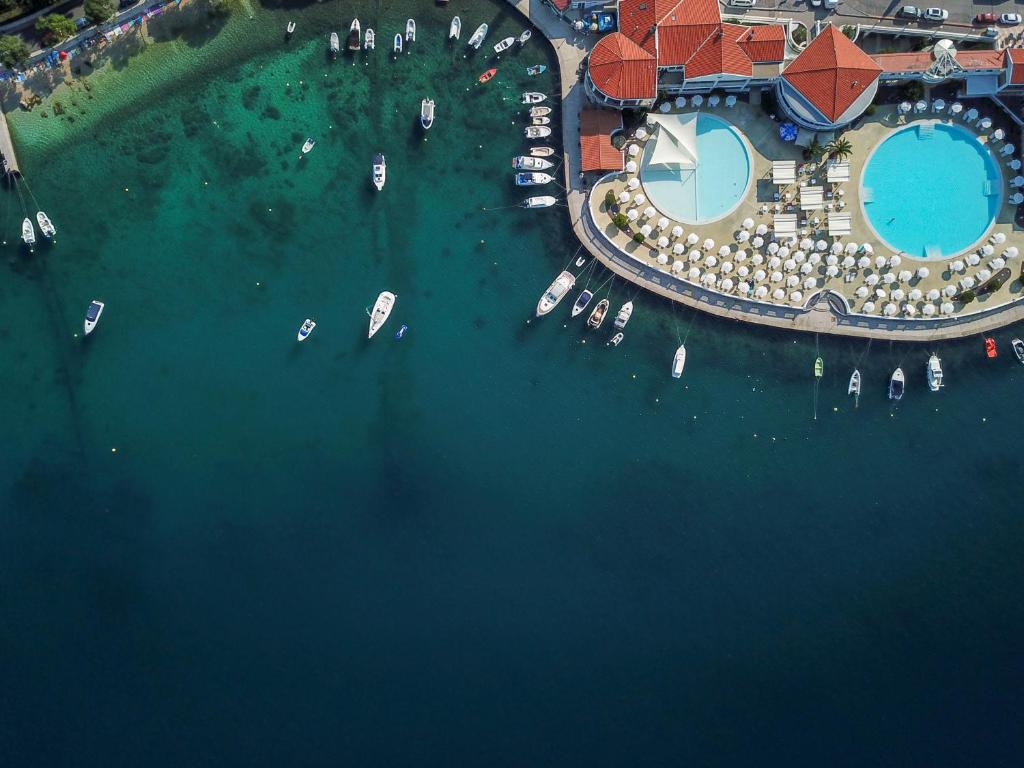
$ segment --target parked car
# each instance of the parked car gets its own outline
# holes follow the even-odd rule
[[[948,11],[936,7],[932,7],[925,10],[923,18],[928,21],[939,22],[943,22],[947,20],[949,16]]]
[[[824,7],[828,9],[835,9],[839,4],[839,0],[824,0]]]
[[[923,10],[916,7],[908,5],[900,8],[896,14],[898,18],[917,19],[923,15]]]
[[[1003,25],[1014,26],[1021,24],[1022,20],[1021,14],[1015,13],[1004,13],[999,16],[998,23]]]
[[[91,22],[87,17],[79,17],[75,22],[76,28],[80,31],[89,26]]]
[[[999,15],[995,13],[979,13],[974,18],[974,23],[978,25],[989,25],[997,22]]]
[[[747,8],[751,8],[755,6],[757,0],[728,0],[728,5],[732,7]]]

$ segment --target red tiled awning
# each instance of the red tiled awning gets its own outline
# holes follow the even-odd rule
[[[580,117],[580,141],[583,172],[603,170],[610,171],[621,171],[623,167],[623,153],[611,145],[611,133],[622,129],[622,114],[616,111],[595,109],[582,109]]]

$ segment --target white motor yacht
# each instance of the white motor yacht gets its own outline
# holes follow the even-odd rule
[[[677,350],[673,358],[672,369],[672,377],[677,379],[681,377],[685,365],[686,355],[685,345],[680,345]]]
[[[536,117],[542,117],[550,115],[552,111],[551,107],[545,106],[535,106],[530,108],[529,113],[531,118]]]
[[[351,23],[347,41],[347,48],[351,51],[358,51],[361,47],[361,28],[359,20],[356,18]]]
[[[30,219],[26,217],[23,221],[22,228],[22,238],[24,243],[30,246],[34,245],[36,241],[36,236],[34,227]]]
[[[851,375],[848,387],[848,395],[853,395],[855,398],[855,407],[857,407],[859,400],[859,396],[861,388],[861,374],[856,368]]]
[[[85,335],[89,335],[95,328],[98,323],[105,306],[103,302],[97,300],[93,300],[88,307],[84,322],[84,331]]]
[[[578,297],[571,311],[571,317],[575,317],[583,312],[589,304],[594,295],[592,291],[584,289]]]
[[[435,104],[434,100],[425,98],[421,102],[420,123],[424,130],[429,130],[433,124],[434,118]]]
[[[564,297],[573,286],[575,282],[575,276],[571,273],[563,270],[548,288],[542,296],[538,303],[535,314],[539,317],[548,314]]]
[[[535,126],[531,125],[526,127],[524,130],[524,135],[529,139],[545,138],[551,135],[551,128],[548,126]]]
[[[927,380],[928,386],[931,391],[936,392],[944,386],[943,381],[943,373],[940,358],[933,353],[929,358],[927,365]]]
[[[483,22],[475,31],[468,42],[468,46],[478,50],[483,42],[488,32],[488,25]]]
[[[373,158],[372,173],[372,180],[374,185],[378,191],[382,190],[386,181],[386,161],[383,153],[376,153]]]
[[[308,338],[316,326],[316,323],[311,319],[307,318],[299,329],[297,336],[297,340],[300,342]]]
[[[546,94],[538,92],[524,92],[521,98],[523,104],[536,104],[542,102],[547,98]]]
[[[904,392],[905,382],[904,374],[901,368],[898,367],[892,374],[889,385],[889,391],[888,395],[890,400],[899,401],[902,397]]]
[[[397,297],[396,295],[388,291],[383,291],[379,295],[370,314],[368,338],[372,338],[377,331],[382,327],[388,318],[392,310]]]
[[[553,177],[549,174],[541,172],[522,172],[515,174],[514,178],[516,186],[529,186],[544,185],[553,181]]]
[[[375,47],[375,31],[371,28],[367,28],[367,29],[364,35],[364,50],[373,50]]]
[[[305,141],[301,149],[302,155],[308,154],[316,145],[316,141],[313,137],[308,137]]]
[[[407,20],[405,31],[405,38],[406,42],[414,42],[416,39],[416,23],[414,19],[411,18]]]
[[[515,43],[515,37],[507,37],[502,40],[498,43],[493,46],[494,51],[499,54],[508,49],[512,47]]]
[[[526,198],[523,202],[522,207],[527,208],[545,208],[550,207],[557,202],[556,198],[553,196],[534,196]]]
[[[448,39],[451,40],[455,39],[456,40],[460,38],[462,25],[459,16],[454,16],[450,25]]]
[[[631,316],[633,309],[633,301],[628,301],[622,305],[615,318],[614,323],[615,327],[621,330],[625,328]]]
[[[545,160],[542,158],[527,156],[516,156],[512,162],[513,168],[517,170],[546,170],[551,168],[555,165],[550,161]]]
[[[38,211],[36,215],[37,223],[42,234],[48,238],[52,238],[56,232],[55,227],[44,211]]]

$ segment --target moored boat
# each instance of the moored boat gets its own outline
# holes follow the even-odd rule
[[[416,23],[414,19],[411,18],[407,20],[405,31],[405,40],[408,42],[414,42],[416,39]]]
[[[820,356],[816,358],[814,365],[814,375],[816,379],[820,379],[823,375],[823,361]]]
[[[535,126],[549,125],[551,121],[549,117],[543,116],[538,117],[531,117],[531,124]]]
[[[409,329],[409,326],[406,324],[402,324],[395,334],[395,340],[401,340]]]
[[[85,335],[89,335],[95,328],[99,321],[105,306],[103,302],[96,300],[92,300],[87,310],[83,325]]]
[[[527,208],[545,208],[550,207],[556,203],[556,198],[552,196],[533,196],[525,199],[522,204],[522,207]]]
[[[618,346],[624,338],[624,335],[621,331],[612,336],[608,343],[611,346]]]
[[[475,31],[468,42],[468,46],[478,50],[483,42],[488,32],[488,25],[483,22]]]
[[[589,304],[594,295],[592,291],[588,290],[583,290],[577,299],[571,311],[571,317],[575,317],[584,311]]]
[[[512,161],[513,168],[519,170],[546,170],[552,168],[554,164],[550,161],[545,160],[542,158],[527,156],[516,156]]]
[[[22,238],[24,243],[29,246],[33,245],[36,241],[35,229],[30,219],[26,217],[23,221],[22,228]]]
[[[368,338],[372,338],[377,331],[382,327],[388,318],[392,310],[397,297],[395,294],[388,291],[383,291],[379,295],[370,314]]]
[[[508,37],[503,39],[493,46],[494,51],[499,54],[513,46],[515,42],[515,37]]]
[[[486,71],[479,76],[478,82],[482,83],[486,83],[495,76],[497,71],[494,67]]]
[[[897,367],[891,376],[889,384],[888,395],[890,400],[898,401],[903,397],[905,383],[904,374],[901,368]]]
[[[680,345],[677,349],[673,358],[672,367],[672,377],[677,379],[681,377],[684,369],[686,357],[685,345]]]
[[[448,40],[456,40],[460,38],[462,25],[459,16],[455,16],[452,20],[449,29]]]
[[[303,323],[300,328],[297,335],[297,341],[301,342],[308,338],[316,326],[316,323],[311,319],[307,318]]]
[[[632,301],[628,301],[622,305],[614,320],[614,326],[620,330],[625,328],[631,316],[634,306]]]
[[[602,299],[595,307],[588,318],[587,325],[592,329],[598,329],[602,324],[610,304],[609,299]]]
[[[524,92],[521,97],[522,103],[525,104],[536,104],[542,102],[547,98],[546,94],[538,92]]]
[[[1024,342],[1019,338],[1014,338],[1011,342],[1011,346],[1018,360],[1022,364],[1024,364]]]
[[[986,355],[990,360],[998,356],[997,347],[995,339],[991,337],[987,337],[984,342]]]
[[[56,232],[55,228],[51,221],[45,212],[39,210],[36,215],[36,220],[42,235],[48,238],[52,238]]]
[[[420,123],[424,130],[430,130],[434,120],[435,102],[431,99],[424,98],[421,102]]]
[[[373,158],[372,171],[372,180],[374,185],[378,191],[382,190],[386,181],[386,161],[383,153],[376,153]]]
[[[855,369],[850,377],[848,389],[848,395],[854,395],[855,399],[855,407],[857,407],[861,386],[861,375],[859,370]]]
[[[373,50],[375,47],[375,31],[371,28],[367,28],[367,29],[364,35],[364,50]]]
[[[532,37],[532,30],[527,29],[518,37],[517,41],[520,46],[524,46]]]
[[[530,108],[529,113],[531,118],[542,117],[550,115],[552,111],[551,107],[545,106],[535,106]]]
[[[329,51],[333,59],[334,57],[335,59],[340,49],[340,40],[338,35],[336,32],[332,32],[329,37]]]
[[[540,64],[536,65],[533,65],[526,68],[526,73],[530,76],[536,76],[541,74],[546,71],[547,67],[545,66],[547,65]]]
[[[936,392],[944,386],[943,381],[943,373],[940,359],[937,355],[933,354],[929,357],[926,369],[927,380],[928,386],[931,391]]]
[[[551,135],[551,128],[547,126],[535,126],[531,125],[526,127],[524,130],[524,134],[528,139],[545,138]]]
[[[393,42],[393,55],[397,56],[403,49],[403,39],[401,34],[395,34]]]
[[[534,157],[547,157],[552,156],[556,153],[553,148],[545,146],[535,146],[530,149],[530,155]]]
[[[316,141],[313,137],[308,137],[305,141],[301,149],[302,155],[308,154],[316,145]]]
[[[514,180],[516,186],[531,186],[548,184],[553,181],[553,177],[547,173],[539,172],[522,172],[515,174]]]
[[[571,273],[567,271],[562,271],[544,293],[538,303],[535,314],[539,317],[548,314],[563,299],[566,294],[573,286],[575,282],[575,276]]]
[[[294,32],[296,28],[296,23],[292,21],[288,21],[286,28],[286,35],[291,36]]]
[[[361,46],[361,28],[359,20],[356,18],[351,23],[347,41],[347,48],[351,51],[358,51]]]

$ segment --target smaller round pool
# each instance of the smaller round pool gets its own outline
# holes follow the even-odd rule
[[[963,252],[983,238],[999,210],[1002,197],[1002,176],[992,154],[970,131],[958,126],[932,122],[917,122],[893,133],[881,142],[869,157],[861,181],[861,199],[866,219],[879,237],[893,250],[921,257],[940,258]]]
[[[660,125],[644,150],[639,175],[647,196],[657,209],[673,219],[690,224],[702,224],[721,219],[736,208],[748,192],[752,177],[752,165],[749,151],[742,137],[732,125],[717,117],[702,113],[657,115]]]

